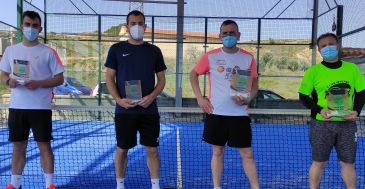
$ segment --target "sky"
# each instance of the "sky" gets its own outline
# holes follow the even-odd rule
[[[16,13],[17,7],[17,0],[1,0],[0,13],[0,21],[7,23],[13,26],[16,26],[17,24],[17,11]],[[33,0],[32,3],[43,10],[44,5],[43,4],[43,0]]]
[[[238,17],[261,17],[280,0],[185,0],[185,16]],[[274,38],[289,39],[301,39],[310,37],[311,27],[311,21],[277,21],[265,20],[262,24],[262,39]],[[48,31],[61,32],[67,33],[74,32],[86,32],[95,31],[96,20],[95,17],[69,18],[57,16],[49,16],[49,23]],[[344,33],[361,27],[365,25],[365,0],[336,0],[340,4],[344,4]],[[47,12],[80,13],[70,2],[73,2],[83,13],[94,14],[81,0],[48,0],[47,7]],[[128,3],[99,0],[83,0],[89,3],[99,14],[112,14],[125,15],[128,11]],[[311,9],[312,5],[312,0],[296,0],[280,17],[301,17],[310,18],[312,15]],[[0,21],[16,26],[16,0],[1,0],[0,13]],[[145,15],[152,15],[175,16],[177,11],[176,5],[167,5],[145,4]],[[245,34],[243,41],[257,40],[257,21],[253,20],[238,20],[240,27]],[[336,14],[335,10],[321,17],[319,21],[319,34],[331,31],[332,21]],[[365,41],[365,31],[344,39],[345,46],[364,47]],[[192,19],[185,20],[185,31],[193,31],[204,32],[204,19]],[[176,29],[176,21],[172,18],[161,18],[156,24],[156,28],[167,29]],[[276,18],[293,0],[283,0],[265,17]],[[113,26],[121,24],[123,18],[117,17],[110,17],[103,19],[102,28],[105,30]],[[219,24],[223,19],[209,19],[208,33],[216,33]],[[32,4],[43,10],[44,4],[44,0],[31,0]],[[324,0],[320,2],[320,13],[329,10]],[[328,0],[330,7],[335,6],[334,0]],[[73,23],[68,22],[73,19]]]

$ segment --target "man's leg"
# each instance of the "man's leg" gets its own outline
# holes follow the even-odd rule
[[[220,146],[214,145],[212,147],[213,152],[211,162],[211,168],[213,179],[214,188],[215,187],[220,187],[220,183],[222,175],[223,170],[224,150],[224,146]]]
[[[151,178],[152,179],[157,179],[159,178],[160,164],[160,158],[159,156],[157,147],[150,147],[146,146],[147,156],[147,164],[150,172]]]
[[[251,188],[254,189],[259,189],[259,184],[257,170],[255,162],[253,157],[253,153],[251,148],[240,148],[239,150],[242,160],[244,170],[249,180]]]
[[[26,141],[13,142],[13,147],[12,166],[12,172],[11,183],[14,188],[19,188],[22,182],[22,173],[24,169],[26,162],[26,151],[28,140],[24,140]]]
[[[151,179],[152,189],[160,189],[159,182],[160,163],[160,158],[159,156],[157,147],[152,147],[146,146],[147,156],[147,163],[150,173]]]
[[[344,183],[345,181],[346,187],[348,189],[355,189],[356,187],[356,177],[355,164],[357,145],[357,138],[356,134],[357,130],[356,122],[349,122],[343,123],[341,122],[338,129],[340,130],[335,147],[336,149],[337,155],[341,165],[341,173]]]
[[[25,116],[24,110],[10,109],[9,110],[8,124],[9,132],[9,141],[11,141],[13,146],[12,161],[12,166],[11,185],[15,188],[19,188],[22,183],[22,175],[26,162],[26,150],[28,142],[29,130],[29,126],[24,119],[24,114]]]
[[[309,175],[310,189],[317,189],[319,185],[323,171],[328,161],[322,162],[313,161],[311,166],[310,168]]]
[[[318,121],[313,119],[310,123],[309,137],[312,150],[312,164],[309,171],[309,183],[311,189],[317,189],[319,186],[322,174],[325,167],[329,159],[331,151],[336,142],[337,126],[335,122],[327,121]]]
[[[128,161],[128,155],[127,157],[128,151],[128,149],[122,149],[118,147],[117,148],[115,155],[115,171],[117,182],[117,189],[124,189],[124,181],[126,170],[127,165]]]
[[[51,143],[49,142],[37,142],[38,146],[40,150],[40,159],[41,165],[43,169],[45,177],[46,183],[46,188],[49,188],[52,183],[53,185],[54,166],[54,155],[51,147]]]
[[[53,174],[54,172],[54,155],[51,146],[50,142],[39,142],[37,143],[40,150],[40,152],[41,158],[40,156],[41,165],[45,173]]]
[[[344,181],[347,189],[355,189],[356,187],[356,173],[354,164],[351,164],[340,161],[341,167],[341,174]]]

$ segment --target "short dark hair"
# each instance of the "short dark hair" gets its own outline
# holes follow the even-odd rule
[[[323,38],[330,37],[331,37],[335,39],[337,44],[339,40],[337,36],[338,35],[336,35],[332,33],[327,33],[320,35],[317,40],[317,47],[321,39],[322,40]]]
[[[237,27],[237,32],[239,29],[238,25],[235,21],[231,20],[227,20],[223,21],[220,27],[220,32],[223,25],[224,26],[228,25],[233,24]]]
[[[22,24],[23,22],[25,17],[28,17],[32,19],[32,20],[37,19],[39,19],[41,25],[41,18],[39,14],[37,12],[33,11],[25,11],[22,16]]]
[[[140,16],[140,14],[143,18],[144,24],[145,22],[145,15],[141,12],[137,10],[132,10],[134,11],[129,12],[126,19],[127,23],[128,26],[129,21],[129,17],[132,15],[136,16]]]

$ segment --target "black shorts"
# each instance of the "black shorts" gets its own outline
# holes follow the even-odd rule
[[[140,144],[145,146],[156,147],[159,145],[160,121],[160,116],[157,114],[115,114],[115,127],[117,143],[117,146],[122,149],[128,149],[132,148],[137,145],[137,130],[140,135]]]
[[[10,108],[9,111],[8,125],[9,129],[9,141],[13,142],[17,142],[21,141],[28,140],[29,134],[30,129],[32,129],[34,140],[38,142],[48,142],[53,139],[52,134],[52,110],[35,110],[37,109],[32,110],[26,109],[14,109]]]
[[[219,115],[207,114],[205,120],[203,138],[204,141],[210,144],[220,146],[224,146],[228,141],[228,146],[232,147],[241,148],[247,148],[251,147],[252,140],[251,119],[247,116],[225,116]]]

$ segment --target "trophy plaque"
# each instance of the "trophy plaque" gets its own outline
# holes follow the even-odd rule
[[[140,101],[142,98],[141,81],[139,80],[131,80],[129,81],[125,81],[125,86],[126,98],[132,100],[132,102],[136,103]]]
[[[29,61],[23,60],[14,60],[13,67],[13,71],[11,75],[11,78],[16,80],[17,81],[19,85],[24,85],[27,80],[28,82],[30,74]]]
[[[331,88],[326,97],[328,108],[331,112],[328,116],[332,116],[341,117],[346,115],[351,112],[350,106],[349,95],[349,90],[345,88]]]
[[[237,96],[241,96],[245,98],[246,98],[250,97],[250,93],[252,85],[252,80],[251,71],[249,70],[236,70],[235,72],[234,70],[231,76],[230,96],[232,97]]]

